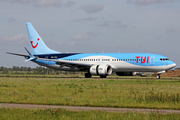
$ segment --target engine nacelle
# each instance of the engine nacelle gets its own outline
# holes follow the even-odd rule
[[[134,76],[134,72],[116,72],[116,75],[119,76]]]
[[[90,73],[93,75],[111,75],[112,73],[112,67],[111,66],[106,64],[101,64],[103,65],[93,65],[90,69]]]

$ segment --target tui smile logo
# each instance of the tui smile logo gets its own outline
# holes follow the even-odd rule
[[[33,41],[30,41],[32,47],[35,48],[38,46],[38,42],[37,42],[35,46],[33,45]],[[40,40],[41,39],[37,38],[38,41]]]

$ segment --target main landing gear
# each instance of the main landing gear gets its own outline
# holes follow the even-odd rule
[[[106,78],[108,76],[104,75],[100,75],[100,78]]]
[[[89,73],[85,73],[85,78],[91,78],[93,76]],[[106,78],[108,76],[106,75],[100,75],[100,78]]]
[[[91,78],[93,76],[89,73],[85,73],[85,78]]]

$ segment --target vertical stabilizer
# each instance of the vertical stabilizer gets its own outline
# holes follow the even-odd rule
[[[49,49],[43,41],[42,39],[34,28],[31,23],[26,23],[26,25],[29,41],[31,50],[32,54],[32,55],[47,54],[54,54],[59,53],[59,52]]]

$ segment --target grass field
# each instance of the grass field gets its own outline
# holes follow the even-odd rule
[[[82,78],[78,78],[78,76],[73,76],[71,77],[66,77],[60,78],[52,77],[54,78],[48,77],[41,78],[35,77],[0,77],[0,102],[5,103],[20,103],[43,104],[66,105],[91,106],[98,106],[119,107],[146,108],[169,109],[180,109],[180,78],[166,78],[159,80],[152,78],[144,78],[138,77],[132,78],[128,77],[124,78],[118,77],[113,77],[105,79],[94,78],[90,79]]]
[[[27,120],[56,120],[98,120],[139,120],[179,120],[180,118],[180,114],[166,114],[150,113],[152,114],[146,113],[137,113],[133,112],[119,113],[112,112],[94,111],[84,111],[78,112],[70,111],[62,109],[15,109],[1,108],[0,111],[0,119],[9,120],[22,120],[20,119]]]

